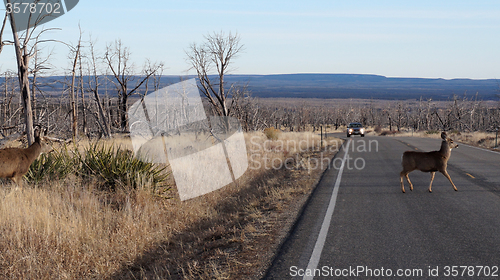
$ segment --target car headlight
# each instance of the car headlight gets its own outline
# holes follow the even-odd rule
[[[361,128],[360,131],[363,135],[364,133],[364,128]]]
[[[352,127],[351,129],[350,127],[349,132],[351,132],[352,134],[353,130]]]

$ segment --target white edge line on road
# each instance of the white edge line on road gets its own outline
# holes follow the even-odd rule
[[[346,146],[344,156],[342,162],[334,187],[329,204],[314,248],[309,261],[306,271],[313,272],[317,268],[326,239],[331,220],[334,210],[336,203],[337,196],[346,159],[348,154],[349,148],[349,144],[351,143],[351,139],[349,139]],[[303,280],[311,280],[314,278],[313,274],[308,276],[307,273],[303,276]]]
[[[474,146],[462,143],[458,144],[461,145],[462,145],[473,148],[484,151],[493,153],[499,155],[500,155],[500,153],[497,151],[495,151],[487,149]]]
[[[461,145],[472,148],[488,152],[493,153],[499,155],[500,155],[500,151],[491,150],[479,147],[474,146],[467,144],[459,142],[459,147]],[[396,138],[395,136],[395,139],[399,140],[404,143],[406,144],[410,144],[406,142],[402,140],[405,138],[404,137],[400,137]],[[430,139],[434,139],[432,138],[427,138]],[[419,137],[415,137],[413,138],[417,138]]]

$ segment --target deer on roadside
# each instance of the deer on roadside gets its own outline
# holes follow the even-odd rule
[[[403,169],[400,173],[401,189],[404,194],[405,190],[403,181],[403,177],[405,177],[409,184],[411,192],[413,190],[413,186],[407,174],[415,170],[419,170],[423,172],[431,172],[431,178],[429,188],[429,192],[432,192],[432,185],[436,170],[437,171],[441,172],[451,183],[455,191],[457,191],[457,189],[450,177],[447,171],[447,163],[451,155],[451,150],[458,147],[458,145],[453,143],[453,140],[447,136],[446,132],[442,132],[441,137],[443,141],[442,141],[440,150],[436,151],[427,152],[407,151],[403,153],[402,160],[402,165]]]
[[[49,152],[52,148],[44,141],[46,141],[41,134],[40,129],[36,128],[34,133],[35,141],[27,148],[8,148],[0,149],[0,178],[10,178],[17,186],[22,187],[23,183],[23,177],[27,172],[30,166],[35,159],[37,159],[40,154]]]

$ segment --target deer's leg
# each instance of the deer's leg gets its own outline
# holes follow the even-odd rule
[[[403,178],[404,177],[405,177],[409,184],[411,192],[413,190],[413,186],[409,178],[408,173],[410,172],[405,172],[404,170],[400,173],[401,189],[404,194],[405,192]]]
[[[434,179],[435,173],[436,172],[431,172],[431,178],[430,182],[429,189],[428,189],[431,194],[432,192],[432,184]]]
[[[441,173],[449,180],[453,187],[455,191],[458,191],[456,187],[452,181],[450,176],[449,175],[446,170],[441,171]]]
[[[408,174],[408,172],[405,176],[408,182],[410,187],[410,191],[413,191],[413,186],[409,178]]]
[[[400,174],[401,189],[404,194],[405,192],[404,184],[403,180],[403,176],[407,176],[407,172],[406,175],[403,170]]]

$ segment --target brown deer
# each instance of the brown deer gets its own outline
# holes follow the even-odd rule
[[[35,142],[27,148],[8,148],[0,149],[0,178],[9,178],[20,187],[22,187],[23,183],[22,177],[26,174],[31,164],[40,154],[49,152],[52,148],[46,143],[41,134],[39,129],[35,129]]]
[[[451,150],[458,147],[458,145],[453,143],[453,139],[448,138],[446,132],[442,132],[441,137],[443,139],[440,150],[438,151],[425,152],[409,151],[404,152],[402,158],[402,165],[403,169],[400,173],[401,187],[402,192],[405,193],[405,190],[403,181],[403,177],[406,177],[412,192],[413,186],[407,174],[415,170],[419,170],[423,172],[431,172],[431,179],[428,191],[432,193],[432,184],[436,171],[441,172],[451,183],[455,191],[458,190],[452,181],[447,171],[447,163],[451,155]]]

